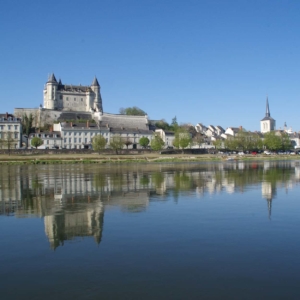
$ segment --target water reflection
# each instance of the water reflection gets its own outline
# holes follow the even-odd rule
[[[110,207],[118,207],[125,213],[138,213],[146,210],[150,202],[171,200],[179,201],[180,195],[193,195],[199,198],[205,198],[206,194],[223,193],[243,193],[255,186],[257,188],[260,184],[262,197],[267,200],[268,217],[271,219],[272,201],[276,196],[278,188],[290,189],[299,182],[300,174],[299,161],[268,161],[266,162],[235,162],[188,164],[126,165],[95,165],[21,166],[2,166],[0,176],[0,215],[20,217],[40,217],[44,219],[45,232],[53,249],[61,245],[66,241],[81,237],[93,237],[98,245],[101,241],[104,223],[104,211]]]

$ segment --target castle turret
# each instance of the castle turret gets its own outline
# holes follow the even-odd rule
[[[57,105],[57,91],[58,83],[56,79],[54,74],[53,73],[49,76],[44,92],[44,108],[51,109],[56,109]]]
[[[99,112],[103,112],[102,101],[100,90],[100,86],[96,77],[94,77],[94,79],[92,83],[91,88],[95,95],[94,98],[94,102],[92,107],[95,111]]]

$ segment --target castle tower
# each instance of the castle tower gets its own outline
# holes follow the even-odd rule
[[[91,88],[95,95],[94,100],[93,106],[90,106],[97,112],[103,112],[102,101],[102,100],[100,92],[100,86],[96,77],[94,77],[94,79],[92,83]]]
[[[275,130],[276,125],[276,121],[271,117],[270,112],[268,100],[268,98],[267,96],[266,103],[266,112],[265,116],[260,122],[261,132],[264,133],[266,133]]]
[[[57,91],[58,83],[53,73],[49,76],[49,77],[44,90],[44,108],[49,109],[55,109],[57,105]]]

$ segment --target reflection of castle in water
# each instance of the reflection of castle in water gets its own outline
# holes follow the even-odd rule
[[[63,245],[65,240],[71,240],[80,237],[93,236],[97,244],[101,243],[104,214],[103,204],[99,200],[92,203],[86,203],[76,202],[75,206],[71,204],[66,205],[62,211],[58,211],[51,215],[46,215],[44,218],[45,232],[50,242],[51,247],[54,249],[59,245]],[[80,208],[77,207],[79,204]]]
[[[112,166],[101,167],[82,165],[36,166],[3,166],[0,176],[0,214],[13,214],[18,217],[38,216],[44,218],[45,232],[51,245],[54,249],[68,240],[85,237],[93,237],[98,245],[101,241],[103,229],[105,208],[114,207],[120,207],[122,211],[135,213],[145,211],[150,201],[170,199],[170,194],[176,202],[181,194],[194,192],[199,197],[203,197],[207,194],[243,192],[252,185],[261,184],[263,198],[267,199],[269,216],[271,217],[272,200],[276,195],[277,188],[281,186],[290,188],[300,180],[299,164],[292,162],[263,162],[259,163],[228,162],[215,164],[168,165]]]

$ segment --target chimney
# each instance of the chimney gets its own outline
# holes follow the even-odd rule
[[[239,130],[242,131],[243,129],[243,127],[241,126],[239,126]]]

